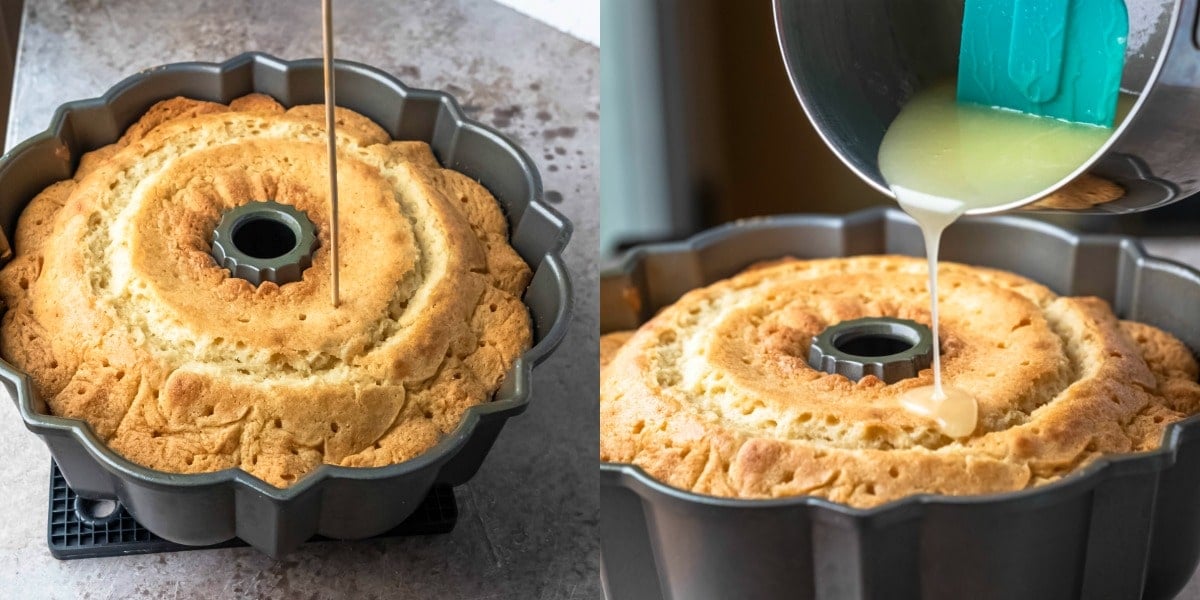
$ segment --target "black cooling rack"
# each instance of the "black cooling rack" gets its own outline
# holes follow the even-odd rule
[[[52,555],[61,560],[103,557],[190,550],[247,546],[244,542],[235,538],[226,542],[209,546],[185,546],[162,539],[140,525],[119,503],[108,501],[93,501],[80,498],[67,484],[53,460],[51,466],[48,530],[48,544]],[[412,515],[398,526],[372,539],[404,536],[441,534],[450,532],[456,524],[458,512],[453,489],[448,486],[435,486]],[[319,534],[310,539],[309,543],[330,541]]]

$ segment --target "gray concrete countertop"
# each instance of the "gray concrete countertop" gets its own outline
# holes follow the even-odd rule
[[[511,600],[564,600],[602,597],[598,577],[597,509],[596,234],[598,227],[599,49],[488,0],[335,1],[337,56],[377,66],[416,86],[444,90],[456,96],[470,115],[509,133],[539,164],[549,199],[576,224],[566,257],[578,296],[575,322],[557,354],[537,370],[535,399],[525,414],[509,422],[476,478],[457,490],[461,512],[457,527],[450,535],[380,541],[313,543],[277,562],[251,549],[211,550],[60,562],[45,547],[49,456],[42,443],[26,431],[8,401],[0,409],[0,471],[8,514],[0,525],[0,597],[185,598],[195,597],[322,598],[446,598]],[[124,1],[28,0],[23,24],[6,148],[44,129],[59,103],[98,95],[129,74],[154,65],[188,60],[217,61],[254,49],[288,59],[320,56],[319,3],[257,0]]]

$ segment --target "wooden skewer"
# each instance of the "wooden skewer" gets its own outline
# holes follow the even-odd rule
[[[330,223],[331,295],[333,307],[339,307],[339,261],[338,192],[336,158],[335,106],[336,101],[333,60],[332,0],[322,0],[324,89],[326,116],[329,177]]]

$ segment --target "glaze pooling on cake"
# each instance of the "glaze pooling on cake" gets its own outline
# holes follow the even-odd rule
[[[411,459],[431,447],[456,427],[467,407],[487,401],[532,337],[528,313],[520,298],[530,278],[529,269],[508,243],[507,223],[493,197],[474,180],[439,165],[425,142],[394,142],[377,124],[351,111],[338,108],[342,306],[330,307],[323,107],[301,106],[286,110],[267,95],[251,95],[225,105],[178,98],[156,104],[116,143],[84,155],[74,178],[50,186],[28,205],[17,226],[14,260],[0,272],[0,292],[7,308],[0,335],[2,357],[28,374],[54,414],[85,420],[109,446],[134,462],[162,471],[188,473],[239,467],[272,484],[286,487],[324,462],[348,466],[379,466]],[[208,243],[221,214],[232,207],[268,199],[305,211],[321,238],[311,266],[296,283],[252,285],[214,264]]]
[[[624,333],[602,340],[600,455],[605,462],[637,464],[657,479],[686,490],[727,497],[760,498],[813,495],[863,508],[919,493],[978,494],[1023,489],[1059,479],[1104,454],[1156,449],[1166,426],[1200,410],[1197,364],[1182,342],[1154,327],[1118,320],[1101,299],[1060,297],[1037,283],[1006,272],[942,262],[939,272],[942,282],[941,346],[946,384],[972,391],[979,400],[979,422],[973,434],[956,440],[943,435],[935,423],[896,405],[901,393],[931,383],[931,370],[888,386],[870,375],[855,383],[841,376],[814,371],[806,362],[809,340],[830,324],[866,316],[892,316],[930,324],[925,260],[894,256],[772,262],[687,294],[632,334]]]

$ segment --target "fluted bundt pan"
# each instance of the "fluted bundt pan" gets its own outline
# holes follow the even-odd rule
[[[1200,415],[1168,426],[1160,450],[1101,459],[1075,474],[1036,489],[985,496],[913,496],[869,509],[856,509],[810,496],[760,501],[720,498],[687,492],[656,481],[631,464],[601,464],[601,525],[602,571],[607,592],[613,600],[640,599],[800,598],[847,599],[1170,598],[1187,583],[1200,554]],[[1093,295],[1109,300],[1118,316],[1158,326],[1183,340],[1195,354],[1200,347],[1200,273],[1176,263],[1148,257],[1134,238],[1076,234],[1029,219],[995,217],[965,220],[946,231],[941,250],[944,260],[1009,270],[1045,284],[1061,295]],[[899,211],[878,209],[841,217],[797,216],[753,220],[721,227],[681,242],[634,249],[601,283],[601,330],[607,332],[634,328],[690,290],[730,276],[754,262],[786,256],[812,258],[887,253],[923,256],[922,238],[916,226]]]
[[[563,339],[571,313],[572,295],[561,253],[571,234],[571,224],[542,201],[542,185],[534,164],[524,152],[498,132],[466,118],[453,98],[441,92],[409,88],[384,72],[358,63],[337,63],[338,103],[376,121],[395,139],[427,141],[441,164],[481,182],[498,199],[509,221],[512,245],[535,273],[523,299],[533,320],[533,345],[516,362],[492,401],[468,409],[458,427],[431,449],[413,459],[386,467],[354,468],[324,465],[288,488],[277,488],[236,468],[204,474],[174,474],[152,470],[130,462],[107,447],[84,422],[50,415],[44,400],[36,397],[27,376],[0,360],[0,381],[14,399],[26,426],[45,441],[70,486],[82,497],[118,499],[147,529],[168,540],[187,545],[209,545],[237,537],[271,555],[280,556],[316,534],[343,539],[365,538],[391,529],[411,514],[434,484],[462,485],[476,472],[507,419],[524,411],[531,398],[534,370]],[[48,130],[20,144],[0,160],[0,225],[10,240],[24,206],[47,185],[72,176],[82,154],[113,142],[154,103],[177,95],[224,103],[253,92],[268,94],[285,106],[324,102],[321,60],[284,61],[259,53],[247,53],[220,64],[180,63],[146,70],[119,83],[100,98],[69,103],[57,109]]]

